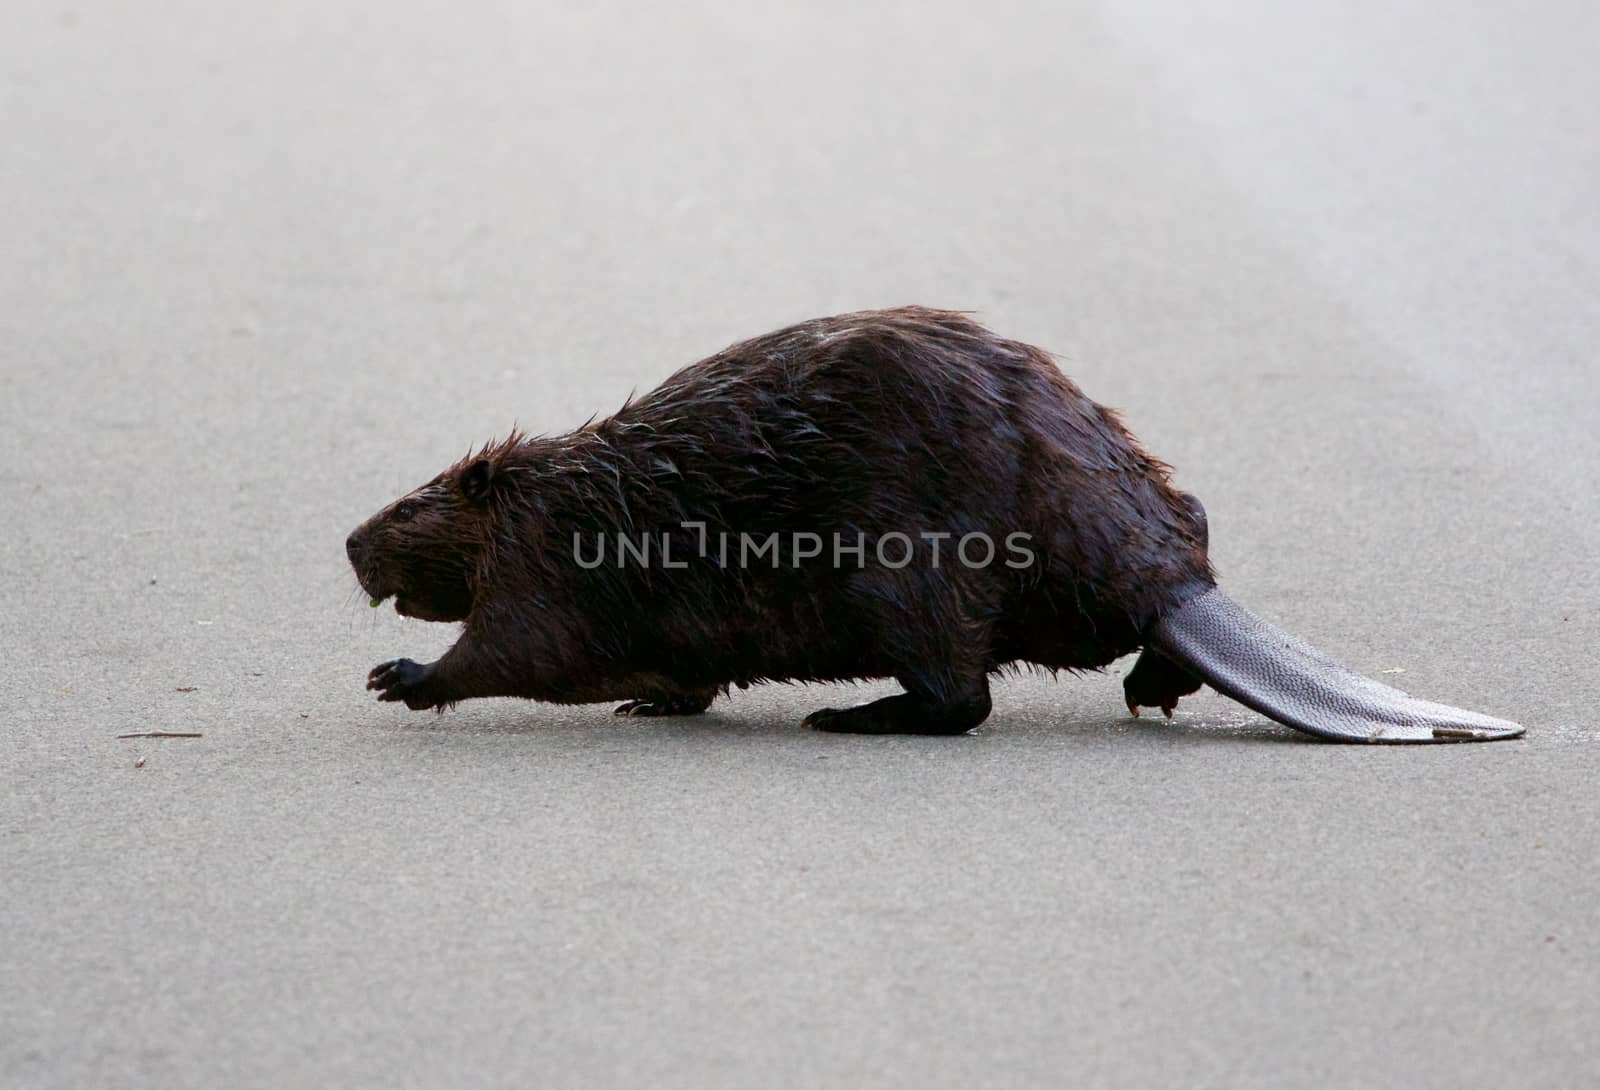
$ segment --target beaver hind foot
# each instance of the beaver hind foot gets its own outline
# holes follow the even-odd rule
[[[964,734],[977,727],[989,714],[991,703],[986,682],[978,690],[954,700],[941,700],[932,696],[910,691],[842,710],[822,709],[810,714],[802,723],[803,728],[836,733],[947,735]]]
[[[1159,707],[1167,718],[1171,719],[1180,699],[1198,691],[1202,684],[1201,680],[1156,650],[1146,647],[1124,681],[1126,704],[1131,715],[1137,719],[1140,715],[1139,707]]]

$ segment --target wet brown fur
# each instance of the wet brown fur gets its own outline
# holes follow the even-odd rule
[[[622,699],[669,712],[698,711],[730,684],[895,677],[908,694],[847,711],[819,713],[812,725],[849,730],[965,730],[989,712],[987,675],[1014,663],[1073,669],[1098,668],[1141,646],[1140,634],[1160,613],[1212,583],[1199,505],[1170,485],[1168,467],[1143,451],[1113,412],[1086,398],[1044,351],[994,335],[960,313],[903,308],[818,319],[748,340],[685,368],[610,417],[554,438],[514,434],[471,455],[367,521],[350,539],[350,558],[364,589],[410,616],[465,623],[459,642],[437,664],[385,663],[370,686],[413,707],[438,707],[473,696],[510,695],[564,703]],[[815,532],[829,545],[807,563],[718,567],[716,534]],[[588,558],[599,534],[670,535],[676,569],[609,562],[587,571],[574,560],[574,535]],[[986,532],[999,548],[994,564],[978,570],[950,560],[957,537]],[[919,545],[913,564],[896,571],[875,563],[873,542],[895,530]],[[865,533],[866,566],[833,566],[833,534],[852,542]],[[1023,570],[1005,566],[1004,540],[1026,532],[1036,562]],[[936,569],[922,532],[950,532]],[[689,521],[705,523],[713,557],[702,560]]]

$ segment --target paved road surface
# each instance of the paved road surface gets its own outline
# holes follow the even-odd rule
[[[0,643],[6,708],[0,812],[0,1086],[538,1087],[1585,1086],[1600,1079],[1597,679],[1600,427],[1600,90],[1594,5],[1133,0],[1099,4],[322,4],[109,6],[21,0],[0,31]],[[1122,715],[1117,676],[1006,681],[981,735],[950,740],[818,737],[795,724],[841,693],[784,687],[741,693],[698,722],[617,723],[605,711],[485,701],[440,719],[371,703],[360,682],[374,661],[441,650],[451,633],[364,608],[342,561],[343,534],[369,512],[510,423],[562,429],[733,339],[818,313],[910,302],[973,308],[1000,330],[1051,347],[1207,500],[1223,582],[1237,598],[1358,666],[1423,694],[1525,721],[1527,740],[1487,746],[1363,750],[1305,743],[1214,696],[1187,702],[1172,726]],[[200,741],[116,741],[149,729],[204,731]]]

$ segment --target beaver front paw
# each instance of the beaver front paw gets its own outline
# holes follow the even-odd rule
[[[383,663],[373,668],[369,675],[366,686],[368,690],[378,691],[378,700],[388,702],[403,702],[413,710],[423,710],[436,706],[439,702],[427,691],[433,672],[432,667],[419,664],[409,659],[402,658]]]

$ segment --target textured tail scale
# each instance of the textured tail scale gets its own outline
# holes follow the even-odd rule
[[[1147,644],[1231,698],[1287,726],[1330,740],[1375,743],[1431,743],[1504,739],[1522,735],[1524,728],[1511,722],[1417,698],[1357,674],[1297,638],[1243,609],[1214,587],[1163,616],[1147,634]]]

